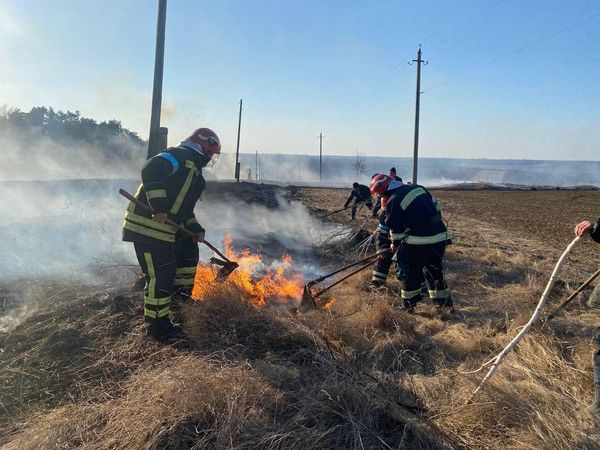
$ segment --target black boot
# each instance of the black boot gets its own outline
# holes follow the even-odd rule
[[[416,306],[420,299],[417,296],[416,298],[408,299],[403,299],[403,310],[409,313],[409,314],[413,314]]]
[[[432,299],[433,302],[436,308],[436,309],[441,310],[447,311],[451,313],[455,312],[452,298],[449,296],[445,298],[436,298]]]
[[[147,335],[152,337],[157,340],[163,342],[168,341],[176,337],[181,333],[181,327],[172,323],[169,317],[165,317],[154,319],[146,317],[145,322],[146,331]]]

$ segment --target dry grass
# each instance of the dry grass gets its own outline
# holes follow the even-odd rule
[[[82,300],[65,301],[37,313],[6,340],[6,347],[15,351],[0,357],[2,384],[3,403],[8,406],[0,441],[8,448],[86,448],[377,449],[381,448],[558,449],[600,449],[599,422],[586,411],[592,399],[591,337],[600,319],[600,313],[576,303],[551,323],[536,327],[507,358],[494,378],[472,405],[463,404],[483,377],[483,372],[471,373],[496,353],[517,333],[533,311],[560,248],[518,232],[523,228],[514,217],[503,227],[499,220],[477,220],[493,213],[492,205],[482,212],[483,193],[473,194],[478,209],[468,215],[468,193],[447,196],[446,217],[453,216],[455,243],[448,251],[447,274],[459,312],[452,316],[439,315],[430,304],[419,305],[415,316],[399,310],[394,292],[374,294],[364,289],[370,275],[365,272],[332,290],[336,301],[330,310],[311,310],[298,315],[282,310],[260,310],[239,299],[244,294],[227,285],[199,303],[187,306],[183,312],[186,341],[173,346],[160,346],[141,336],[137,293],[87,295],[87,308],[72,308]],[[591,272],[580,263],[588,256],[583,250],[569,263],[550,305],[555,306]],[[503,196],[504,207],[511,203]]]

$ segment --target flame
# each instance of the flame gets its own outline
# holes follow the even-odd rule
[[[233,250],[231,245],[232,241],[231,235],[227,235],[224,242],[225,254],[227,258],[238,263],[239,267],[230,274],[226,282],[234,284],[246,294],[244,299],[258,307],[263,307],[277,305],[290,305],[297,306],[301,300],[304,284],[303,275],[292,273],[292,259],[288,254],[268,265],[264,262],[260,255],[251,253],[249,249],[245,249],[238,253]],[[200,299],[205,295],[218,288],[221,283],[216,281],[217,270],[211,264],[200,264],[197,268],[192,296],[196,299]]]

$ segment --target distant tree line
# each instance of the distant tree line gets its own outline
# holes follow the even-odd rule
[[[99,122],[93,119],[81,116],[80,111],[57,111],[50,107],[33,107],[28,113],[17,108],[0,107],[0,135],[12,134],[12,144],[35,151],[36,142],[41,138],[46,138],[66,148],[80,147],[81,152],[98,152],[102,155],[94,155],[117,164],[121,161],[129,161],[136,158],[132,153],[145,155],[146,141],[140,138],[138,134],[123,127],[120,121],[114,120]]]

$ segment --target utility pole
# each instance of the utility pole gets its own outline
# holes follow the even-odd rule
[[[240,99],[239,118],[238,124],[237,143],[236,151],[235,172],[235,178],[239,183],[240,169],[239,156],[240,134],[241,128],[242,106],[242,99]]]
[[[421,65],[422,63],[426,64],[428,63],[421,59],[422,52],[421,51],[421,47],[419,44],[419,48],[417,54],[417,59],[412,61],[417,63],[417,71],[416,94],[415,124],[414,139],[413,167],[413,174],[412,183],[417,184],[418,162],[418,155],[419,133],[419,125],[420,103],[420,93],[421,95],[420,87]]]
[[[320,134],[320,144],[319,163],[319,179],[321,183],[322,181],[322,138],[323,140],[322,131]]]
[[[166,148],[167,144],[167,128],[160,128],[163,75],[165,38],[166,14],[167,0],[159,0],[158,9],[157,27],[155,57],[153,88],[150,127],[150,131],[147,155],[148,159],[156,155]]]

